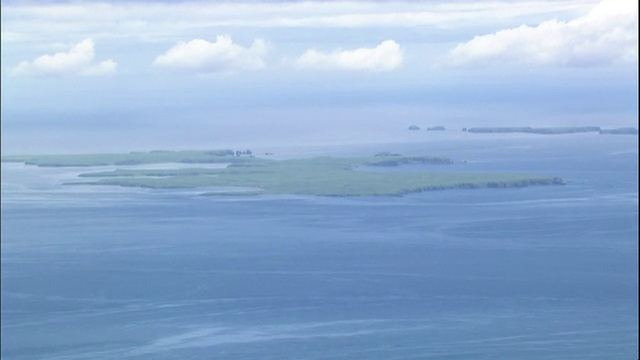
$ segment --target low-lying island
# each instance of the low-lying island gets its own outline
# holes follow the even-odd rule
[[[277,160],[248,156],[239,156],[231,150],[215,150],[211,151],[166,151],[136,152],[117,154],[14,156],[1,157],[4,162],[23,162],[28,165],[67,167],[87,167],[87,171],[79,175],[84,181],[69,182],[68,185],[110,185],[161,189],[202,188],[204,195],[256,195],[260,194],[330,196],[396,196],[422,191],[467,188],[521,187],[535,185],[553,185],[564,184],[563,180],[557,177],[535,174],[513,173],[468,173],[452,171],[438,171],[438,167],[450,165],[455,162],[445,157],[405,156],[398,155],[361,157],[318,157]],[[188,164],[193,166],[174,168],[168,165],[164,169],[161,164],[172,163]],[[111,166],[115,169],[99,171],[90,171],[93,166]],[[418,166],[418,170],[402,171],[402,167],[408,165]],[[205,164],[225,164],[219,168],[204,167]],[[144,167],[154,163],[153,169]],[[389,171],[390,167],[399,170]]]

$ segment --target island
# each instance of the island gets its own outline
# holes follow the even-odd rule
[[[462,132],[479,133],[523,133],[540,134],[555,135],[564,134],[585,133],[592,132],[601,134],[624,135],[638,135],[638,129],[631,127],[625,127],[609,129],[604,129],[598,126],[557,127],[541,127],[537,128],[526,126],[524,127],[483,127],[463,128]]]
[[[598,132],[601,134],[620,135],[638,135],[638,129],[631,127],[621,127],[623,128],[607,129],[602,129]]]
[[[427,131],[444,131],[446,130],[444,126],[435,126],[433,127],[429,127],[428,126]]]
[[[406,156],[387,152],[366,157],[318,157],[277,160],[252,156],[238,156],[236,152],[228,150],[213,150],[209,151],[159,151],[112,154],[2,156],[2,162],[20,162],[36,166],[53,166],[86,167],[111,165],[117,168],[106,171],[87,171],[79,175],[79,181],[70,182],[65,185],[108,185],[162,189],[202,188],[203,195],[256,195],[260,194],[328,196],[396,196],[429,190],[520,187],[535,185],[560,185],[565,183],[561,178],[546,175],[518,173],[469,173],[450,171],[438,171],[437,167],[453,165],[455,161],[444,157],[420,156]],[[407,165],[417,166],[420,171],[402,171],[401,167]],[[205,168],[203,164],[224,164],[216,168]],[[171,168],[170,163],[184,164],[178,168]],[[151,168],[144,168],[145,164],[156,164]],[[159,164],[168,164],[163,170]],[[185,163],[193,166],[184,167]]]
[[[408,131],[409,130],[415,131],[420,130],[420,127],[416,125],[411,125],[408,127]]]
[[[475,127],[462,129],[465,131],[472,133],[521,133],[544,134],[552,135],[561,134],[567,134],[591,132],[600,132],[601,128],[598,126],[589,126],[567,127],[543,127],[535,128],[527,126],[525,127]]]

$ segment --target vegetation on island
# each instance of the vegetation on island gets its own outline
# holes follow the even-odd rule
[[[414,157],[396,156],[389,159],[381,160],[375,160],[364,163],[365,165],[374,166],[391,166],[408,165],[431,164],[435,164],[446,165],[455,163],[451,159],[442,157],[436,157],[420,156]]]
[[[562,184],[562,179],[543,175],[515,173],[464,173],[435,171],[431,165],[440,166],[452,164],[453,160],[443,157],[411,156],[389,153],[381,153],[368,157],[321,157],[298,159],[276,160],[247,156],[228,150],[210,151],[169,151],[135,152],[123,154],[69,155],[16,156],[3,157],[1,161],[18,161],[40,166],[72,166],[129,165],[136,164],[141,166],[120,168],[111,171],[89,172],[78,175],[88,181],[68,183],[70,184],[110,185],[163,189],[192,188],[209,188],[212,195],[236,194],[272,194],[342,196],[401,195],[414,192],[445,189],[464,188],[519,187],[533,185]],[[173,169],[168,165],[166,169],[144,169],[144,164],[177,163],[194,164],[194,167]],[[385,171],[386,166],[424,165],[424,171]],[[229,164],[224,168],[197,168],[198,163],[204,164],[212,163]]]
[[[241,162],[251,160],[251,154],[250,150],[237,151],[229,150],[187,151],[166,151],[157,150],[148,152],[138,152],[107,154],[80,154],[58,155],[36,155],[14,156],[2,156],[2,162],[23,162],[28,165],[47,166],[47,167],[60,166],[64,167],[73,166],[97,166],[120,165],[134,165],[168,163],[227,163],[231,161],[236,162]]]

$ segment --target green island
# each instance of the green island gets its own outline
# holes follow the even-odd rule
[[[382,153],[367,157],[320,157],[278,160],[255,157],[248,151],[215,150],[211,151],[158,151],[117,154],[2,156],[2,162],[22,162],[26,164],[45,167],[124,166],[114,170],[82,173],[78,176],[85,181],[70,182],[65,185],[110,185],[161,189],[202,188],[206,195],[256,195],[260,194],[334,196],[395,196],[424,191],[463,188],[481,188],[522,187],[534,185],[550,185],[565,184],[561,178],[542,175],[517,173],[462,173],[450,171],[438,171],[433,168],[454,164],[452,160],[444,157],[410,156],[388,153]],[[393,168],[399,168],[406,165],[426,165],[418,171],[387,170]],[[145,169],[144,164],[168,164],[166,168]],[[193,167],[171,168],[170,163],[193,164]],[[225,164],[220,168],[206,168],[203,164]]]

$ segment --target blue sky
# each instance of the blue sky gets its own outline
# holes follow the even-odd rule
[[[2,151],[10,152],[41,151],[73,151],[80,148],[79,138],[99,140],[105,132],[122,138],[121,147],[137,137],[142,147],[152,147],[178,133],[186,140],[190,135],[185,127],[238,135],[233,126],[257,126],[264,132],[293,123],[315,129],[335,128],[347,124],[396,126],[433,121],[455,127],[521,122],[528,125],[594,124],[604,126],[635,126],[637,119],[638,11],[636,1],[546,1],[524,1],[303,2],[281,1],[239,2],[141,2],[112,1],[34,2],[2,1],[2,23]],[[230,137],[221,135],[215,141]]]

